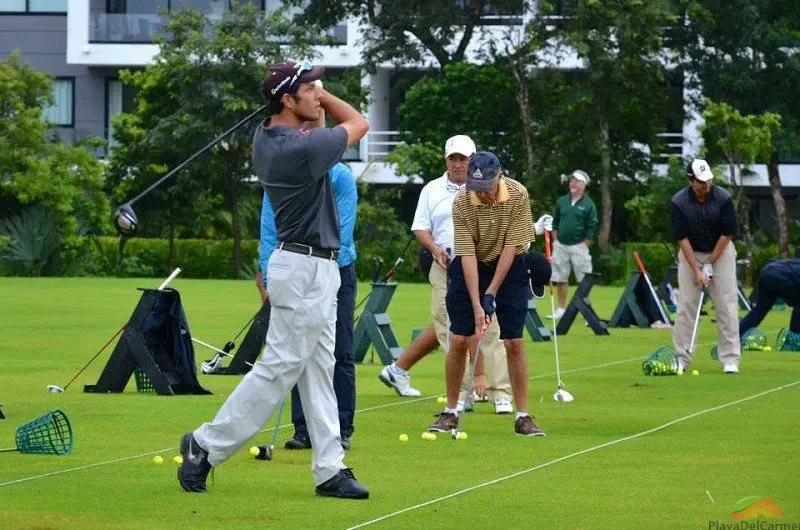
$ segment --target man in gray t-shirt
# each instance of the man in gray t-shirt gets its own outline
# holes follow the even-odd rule
[[[261,429],[295,383],[302,399],[313,450],[312,469],[318,495],[359,499],[368,498],[368,490],[357,482],[350,469],[344,467],[337,404],[332,382],[333,375],[336,314],[336,296],[340,283],[337,255],[340,246],[338,213],[328,170],[339,161],[346,147],[357,143],[367,132],[368,124],[354,108],[325,91],[318,82],[325,68],[285,61],[271,66],[262,84],[262,93],[270,106],[271,118],[258,126],[253,141],[253,164],[274,208],[278,243],[269,260],[267,286],[272,307],[264,354],[228,398],[213,420],[184,435],[179,445],[184,459],[178,473],[179,482],[185,491],[201,492],[206,490],[206,478],[212,467],[221,464]],[[301,132],[301,124],[318,120],[322,111],[339,123],[337,127]]]

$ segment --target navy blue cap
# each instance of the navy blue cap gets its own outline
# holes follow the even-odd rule
[[[479,151],[471,156],[468,163],[466,185],[466,189],[470,191],[491,191],[495,181],[499,176],[501,171],[500,160],[493,153],[485,151]]]

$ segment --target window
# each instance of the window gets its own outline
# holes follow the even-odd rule
[[[61,13],[66,14],[67,10],[67,0],[0,0],[0,12],[23,13]]]
[[[121,113],[131,113],[135,111],[135,88],[123,85],[121,81],[117,79],[107,79],[106,88],[106,123],[105,123],[106,137],[111,147],[114,143],[112,118]]]
[[[53,102],[51,106],[46,107],[43,111],[44,118],[53,125],[64,127],[74,127],[74,78],[58,78],[54,81],[53,88]]]

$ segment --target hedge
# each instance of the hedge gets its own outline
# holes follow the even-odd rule
[[[123,247],[122,261],[118,259],[120,238],[116,237],[81,238],[76,249],[71,250],[75,258],[60,271],[60,275],[146,277],[165,277],[171,272],[167,263],[168,241],[163,239],[132,238]],[[669,266],[674,263],[675,252],[672,245],[630,242],[608,251],[601,251],[596,245],[592,249],[594,270],[601,274],[600,283],[607,285],[625,285],[632,270],[638,270],[632,253],[638,250],[654,282],[659,282]],[[235,278],[232,240],[175,239],[174,263],[182,269],[182,277],[230,279]],[[390,269],[408,241],[383,241],[379,239],[358,247],[359,257],[355,267],[360,281],[370,280],[376,257],[384,260],[380,270],[381,278]],[[419,282],[426,281],[418,271],[418,243],[412,242],[403,257],[405,262],[397,269],[395,280]],[[757,248],[754,261],[750,269],[754,278],[765,264],[778,257],[777,244]],[[258,245],[257,240],[243,240],[242,245],[244,267],[248,274],[255,270]],[[0,259],[0,276],[10,274]],[[0,235],[0,253],[9,240]],[[739,259],[746,255],[740,247]]]

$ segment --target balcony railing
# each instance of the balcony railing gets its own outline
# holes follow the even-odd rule
[[[161,15],[150,13],[118,13],[90,12],[89,43],[116,43],[139,44],[152,44],[155,35],[163,30],[164,20]],[[343,45],[347,44],[348,34],[347,24],[334,27],[323,34],[319,44]],[[286,42],[286,38],[279,36],[273,37],[280,42]]]

